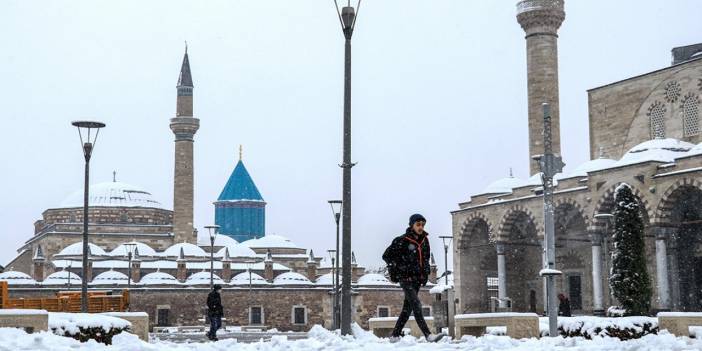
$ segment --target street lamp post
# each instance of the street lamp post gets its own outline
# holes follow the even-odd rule
[[[214,248],[214,244],[218,230],[219,230],[220,226],[216,225],[209,225],[204,227],[208,230],[211,245],[210,252],[210,261],[211,265],[210,274],[210,290],[214,289],[213,288],[213,264],[214,260],[213,258]]]
[[[128,263],[128,292],[129,292],[127,304],[127,310],[129,311],[130,307],[131,293],[131,282],[132,270],[131,263],[133,255],[133,249],[136,248],[137,243],[135,242],[132,242],[124,244],[126,251],[127,249]]]
[[[355,9],[348,0],[347,4],[340,12],[337,0],[335,0],[335,4],[345,41],[344,90],[343,133],[343,162],[340,166],[343,170],[343,192],[342,196],[343,204],[343,262],[341,266],[343,270],[341,313],[341,334],[346,335],[351,334],[351,316],[352,312],[351,299],[351,169],[354,165],[351,161],[351,41],[357,17],[356,13],[360,5],[359,0]]]
[[[339,227],[343,202],[342,200],[329,200],[328,202],[332,210],[336,226],[336,250],[329,250],[335,252],[335,260],[332,256],[332,270],[334,286],[334,308],[333,325],[334,329],[338,329],[340,321],[339,292],[339,275],[340,275],[338,267],[339,261],[340,248]]]
[[[448,266],[447,261],[449,245],[450,245],[453,239],[453,236],[439,236],[442,240],[444,246],[445,260],[445,268],[444,272],[445,280],[445,285],[448,286]]]
[[[88,265],[88,210],[89,188],[89,166],[91,157],[100,129],[105,127],[105,123],[93,121],[74,121],[70,123],[78,129],[81,144],[83,151],[85,161],[84,188],[83,223],[83,239],[82,262],[81,304],[81,312],[88,313],[87,281]]]
[[[336,267],[337,261],[335,261],[335,255],[338,256],[338,250],[327,250],[330,256],[331,262],[332,290],[333,288],[332,303],[332,330],[336,330],[339,326],[339,322],[338,295],[338,267]]]

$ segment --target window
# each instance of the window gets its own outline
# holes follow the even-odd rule
[[[485,306],[484,306],[486,310],[491,306],[491,302],[493,298],[497,299],[498,295],[498,277],[496,276],[487,276],[486,279],[487,296],[487,300],[485,302]]]
[[[422,309],[422,314],[424,317],[428,317],[432,316],[432,310],[430,306],[423,306]]]
[[[684,137],[697,136],[700,132],[699,122],[700,106],[699,108],[700,102],[699,98],[695,93],[690,93],[686,95],[682,103],[683,135]]]
[[[170,307],[159,307],[161,306],[157,307],[157,326],[169,326],[169,315]]]
[[[293,306],[292,313],[292,323],[295,324],[299,325],[303,325],[307,323],[307,310],[305,306]]]
[[[251,306],[249,309],[249,324],[252,325],[262,325],[264,320],[263,312],[263,308],[260,306]]]
[[[656,101],[649,107],[647,115],[650,119],[651,139],[661,138],[665,138],[665,118],[666,108],[663,104],[658,101]]]
[[[378,306],[377,309],[377,317],[381,317],[381,318],[390,316],[390,307],[388,306]]]

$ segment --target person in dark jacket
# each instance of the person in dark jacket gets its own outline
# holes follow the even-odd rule
[[[212,291],[208,294],[207,301],[208,315],[210,319],[210,329],[207,335],[208,339],[215,341],[217,341],[216,332],[221,326],[221,320],[223,316],[223,307],[221,303],[221,297],[219,291],[221,290],[221,286],[219,284],[215,284]]]
[[[420,214],[415,214],[410,217],[409,226],[404,234],[395,238],[383,254],[383,259],[387,265],[391,281],[399,283],[404,292],[404,303],[396,324],[390,338],[396,339],[400,337],[404,326],[409,318],[410,314],[413,313],[417,324],[428,341],[438,341],[444,334],[435,335],[431,333],[422,315],[422,306],[418,296],[420,287],[426,285],[430,271],[430,249],[428,234],[423,230],[427,220]]]
[[[559,302],[558,315],[563,316],[570,317],[571,315],[571,306],[568,298],[562,293],[561,292],[558,296]]]

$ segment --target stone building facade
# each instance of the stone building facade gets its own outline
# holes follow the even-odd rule
[[[673,66],[589,90],[590,148],[591,160],[575,167],[569,167],[556,176],[555,209],[556,268],[564,273],[557,278],[557,291],[569,296],[574,312],[602,314],[607,307],[618,303],[610,296],[607,277],[611,264],[611,228],[615,188],[622,183],[630,184],[642,208],[645,231],[647,266],[654,290],[652,305],[655,310],[699,311],[702,307],[702,166],[702,135],[700,131],[700,97],[702,93],[702,45],[693,45],[684,50],[675,49]],[[454,250],[455,286],[459,313],[489,311],[493,300],[510,301],[513,311],[544,311],[544,281],[538,274],[543,267],[543,202],[540,172],[521,180],[512,176],[494,182],[459,206],[452,214],[453,232],[456,243]],[[534,11],[544,23],[559,24],[564,15],[552,9],[564,6],[561,0],[526,0],[518,3],[518,21],[524,27],[524,13]],[[530,145],[535,143],[532,131],[532,90],[544,90],[529,77],[528,87],[529,95]],[[547,86],[557,87],[557,73],[544,78],[552,80]],[[534,53],[527,43],[528,63]],[[554,141],[560,137],[554,129]]]

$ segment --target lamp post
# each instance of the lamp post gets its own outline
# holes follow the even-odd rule
[[[340,321],[339,292],[339,269],[338,269],[340,249],[339,227],[342,210],[343,200],[329,200],[328,202],[332,210],[336,226],[336,250],[329,250],[335,252],[335,260],[332,256],[332,270],[334,286],[334,309],[333,325],[334,329],[338,329]]]
[[[327,250],[330,256],[331,262],[332,290],[333,288],[332,303],[332,330],[335,330],[339,328],[339,324],[338,287],[338,267],[336,267],[337,262],[334,257],[339,255],[337,250]]]
[[[448,286],[448,266],[447,261],[449,245],[450,245],[453,239],[453,236],[439,236],[442,240],[444,246],[445,260],[445,268],[444,272],[445,280],[445,285]]]
[[[352,313],[351,298],[351,168],[355,165],[351,161],[351,41],[357,17],[356,13],[360,5],[359,0],[355,9],[348,0],[347,5],[339,10],[338,1],[334,0],[338,16],[345,39],[344,92],[343,125],[343,162],[340,166],[343,170],[343,192],[342,196],[343,204],[343,262],[341,266],[343,270],[341,313],[341,334],[346,335],[351,334],[351,317]]]
[[[214,244],[218,230],[219,230],[220,226],[216,225],[209,225],[204,227],[208,230],[211,245],[210,256],[210,261],[211,265],[210,274],[210,290],[214,289],[213,288],[213,262]]]
[[[88,263],[88,210],[89,188],[89,166],[91,157],[100,129],[106,126],[104,123],[95,121],[74,121],[70,123],[78,129],[81,144],[85,160],[84,187],[83,225],[83,239],[82,262],[81,302],[81,312],[88,313],[87,283]]]
[[[130,242],[124,244],[126,251],[127,249],[128,263],[128,292],[129,292],[127,304],[127,310],[129,311],[130,307],[131,293],[130,288],[131,290],[131,281],[132,273],[131,268],[131,263],[133,255],[133,249],[136,248],[137,244],[136,242]]]
[[[609,225],[614,219],[614,215],[610,213],[596,213],[593,217],[597,220],[602,220],[605,226],[603,235],[602,236],[602,245],[604,252],[604,266],[605,272],[609,277],[610,272],[609,267],[609,246],[608,242],[609,232]],[[612,293],[611,288],[609,292],[610,294],[610,301],[612,298]]]
[[[72,267],[72,261],[69,261],[68,268],[68,291],[72,290],[71,289],[71,278],[70,271]]]

